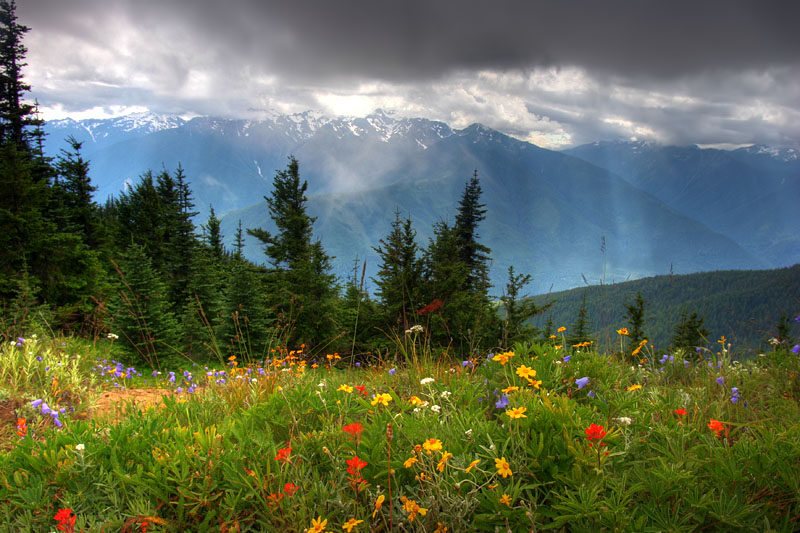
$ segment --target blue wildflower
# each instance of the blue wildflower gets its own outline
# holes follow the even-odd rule
[[[501,398],[495,403],[496,408],[500,409],[505,408],[509,405],[509,399],[507,395],[503,394]]]
[[[795,345],[791,350],[792,353],[796,354],[800,354],[800,345]]]
[[[568,363],[570,361],[571,357],[571,355],[567,355],[563,357],[563,359],[564,363]]]
[[[395,375],[396,371],[396,368],[393,368],[388,371],[389,375]]]
[[[584,377],[576,379],[576,383],[578,387],[578,389],[582,389],[584,387],[589,383],[590,379],[589,377]]]
[[[35,408],[42,404],[44,400],[40,399],[36,399],[31,402],[31,406]]]
[[[724,377],[721,376],[715,379],[716,383],[720,385],[723,385],[724,381]]]
[[[589,392],[588,390],[587,396],[593,399],[597,398],[596,397],[595,391],[591,390]]]

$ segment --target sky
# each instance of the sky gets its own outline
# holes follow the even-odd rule
[[[556,149],[602,140],[646,140],[666,144],[734,147],[756,143],[779,147],[800,147],[800,1],[680,0],[530,0],[305,0],[16,0],[19,22],[31,28],[24,40],[28,50],[25,76],[46,120],[113,116],[142,110],[186,116],[209,115],[234,118],[259,118],[271,113],[291,113],[314,110],[330,115],[363,116],[379,108],[402,117],[426,117],[460,129],[476,122],[541,146]]]

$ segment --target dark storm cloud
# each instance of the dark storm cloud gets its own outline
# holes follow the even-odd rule
[[[162,111],[234,115],[255,107],[294,110],[323,105],[335,110],[343,106],[396,105],[399,111],[460,123],[478,121],[524,138],[560,137],[562,145],[596,139],[592,135],[644,136],[667,142],[795,142],[800,103],[800,39],[796,38],[800,2],[743,1],[543,1],[413,0],[395,1],[125,0],[21,0],[17,10],[22,22],[33,28],[28,38],[35,95],[44,103],[57,101],[67,109],[93,105],[139,105]],[[347,94],[357,95],[361,100],[347,101]]]

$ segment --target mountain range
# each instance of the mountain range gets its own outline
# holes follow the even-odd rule
[[[800,262],[800,160],[797,152],[757,146],[733,151],[667,146],[633,142],[593,143],[562,152],[547,150],[477,124],[459,130],[434,120],[399,118],[380,111],[363,118],[327,117],[311,112],[289,115],[271,115],[260,120],[239,120],[204,117],[191,119],[145,114],[102,120],[48,122],[47,153],[56,156],[70,134],[83,143],[83,153],[91,162],[91,176],[98,189],[98,202],[118,192],[147,170],[185,168],[202,222],[211,204],[223,216],[223,232],[230,243],[240,219],[244,228],[271,226],[263,196],[269,195],[275,170],[285,168],[290,154],[299,159],[301,178],[308,180],[308,211],[317,218],[313,231],[333,257],[336,274],[346,276],[356,257],[367,262],[367,275],[375,276],[378,258],[372,249],[388,232],[396,211],[412,219],[421,245],[427,244],[434,221],[453,221],[465,182],[477,169],[488,213],[480,228],[480,239],[492,249],[491,277],[500,295],[508,266],[534,277],[529,293],[542,293],[590,283],[619,281],[659,274],[731,269],[760,269],[787,266]],[[248,238],[244,254],[259,263],[266,259],[257,243]]]

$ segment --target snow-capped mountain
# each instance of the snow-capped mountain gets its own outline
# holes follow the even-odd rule
[[[254,120],[199,117],[186,121],[180,118],[147,114],[103,120],[55,121],[46,125],[48,155],[57,156],[68,134],[83,142],[100,203],[138,180],[145,171],[172,171],[181,164],[191,186],[200,221],[212,206],[223,215],[228,238],[240,217],[247,228],[269,223],[263,196],[270,192],[275,171],[285,169],[290,154],[299,160],[301,177],[309,182],[310,206],[318,220],[315,233],[338,259],[341,272],[347,271],[354,256],[368,257],[368,273],[376,264],[370,247],[386,234],[395,209],[414,216],[423,246],[432,223],[454,217],[460,188],[476,168],[480,173],[489,215],[485,232],[495,259],[493,274],[498,282],[510,263],[520,272],[533,274],[543,290],[580,285],[582,273],[591,279],[606,260],[613,262],[619,277],[667,273],[674,262],[676,272],[729,268],[764,268],[800,262],[799,213],[795,206],[800,202],[800,163],[787,151],[776,152],[756,147],[731,152],[690,147],[666,147],[651,143],[595,143],[559,153],[540,148],[478,124],[459,130],[430,119],[399,117],[379,111],[365,117],[330,117],[313,112],[288,115],[270,114]],[[606,240],[606,258],[594,257],[602,237]],[[252,259],[258,259],[260,248],[254,245],[245,250]]]

